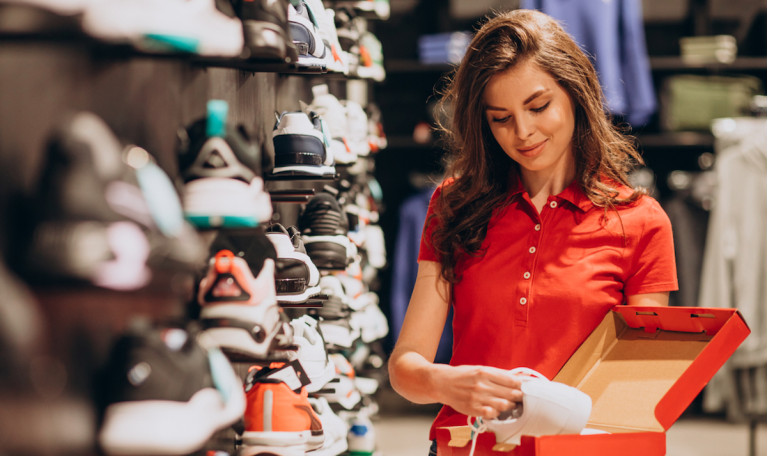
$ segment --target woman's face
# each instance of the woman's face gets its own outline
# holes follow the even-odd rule
[[[572,157],[572,140],[575,121],[574,104],[569,94],[546,72],[533,62],[527,61],[511,69],[493,76],[488,83],[484,94],[485,116],[495,138],[506,154],[526,170],[535,172],[553,170],[569,162]]]

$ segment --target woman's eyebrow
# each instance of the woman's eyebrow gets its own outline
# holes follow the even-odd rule
[[[534,93],[524,101],[523,105],[526,105],[538,97],[551,90],[549,89],[540,89]]]
[[[545,89],[540,89],[534,93],[524,101],[523,105],[527,105],[535,99],[544,94],[550,91],[550,89],[544,88]],[[505,108],[493,106],[485,106],[485,111],[507,111],[507,109]]]

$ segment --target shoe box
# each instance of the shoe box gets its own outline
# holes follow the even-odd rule
[[[539,456],[658,456],[666,454],[666,433],[708,382],[751,332],[736,309],[673,307],[650,307],[616,306],[571,357],[553,380],[575,387],[591,396],[593,406],[587,428],[610,433],[594,435],[558,435],[538,437],[523,436],[520,445],[498,444],[492,431],[478,435],[476,455]],[[463,456],[469,454],[471,434],[469,426],[439,428],[437,432],[438,452],[439,456]]]

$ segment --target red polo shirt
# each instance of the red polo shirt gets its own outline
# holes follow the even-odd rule
[[[619,218],[614,211],[594,206],[575,182],[558,195],[550,196],[539,215],[518,179],[511,192],[512,203],[491,219],[483,246],[486,252],[482,257],[461,259],[456,268],[464,277],[453,289],[453,354],[450,365],[485,365],[505,369],[529,367],[552,379],[613,306],[625,303],[627,295],[678,290],[671,226],[668,217],[654,199],[644,195],[632,204],[618,207]],[[432,426],[430,439],[435,439],[436,427],[466,425],[466,416],[444,406]],[[431,233],[437,221],[427,219],[419,254],[419,261],[438,261],[430,246]],[[429,216],[440,192],[439,187],[431,199]],[[619,187],[622,198],[631,195],[630,188]]]

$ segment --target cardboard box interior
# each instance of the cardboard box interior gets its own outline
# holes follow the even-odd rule
[[[671,331],[654,328],[630,328],[620,313],[611,311],[599,326],[576,352],[553,380],[575,387],[589,395],[593,402],[592,413],[587,427],[614,433],[652,431],[663,432],[664,428],[655,416],[655,407],[706,346],[713,337],[705,332],[685,332]]]

